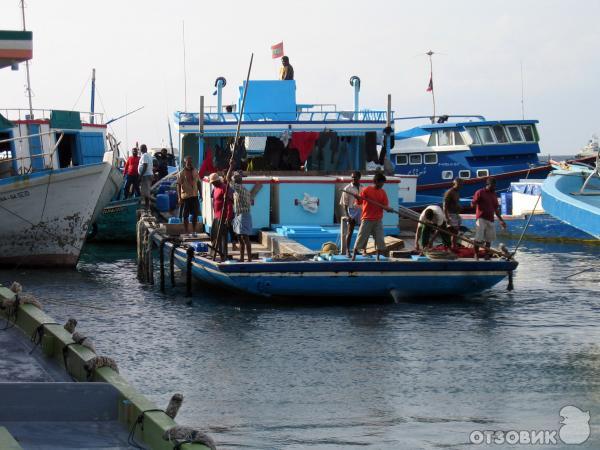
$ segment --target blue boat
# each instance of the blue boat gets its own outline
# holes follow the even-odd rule
[[[538,132],[536,126],[538,120],[487,120],[482,116],[442,116],[438,122],[421,125],[395,133],[395,143],[391,153],[396,174],[411,174],[419,176],[418,193],[440,197],[451,185],[453,179],[459,177],[464,180],[462,195],[466,197],[472,197],[475,191],[484,186],[486,177],[493,176],[497,179],[497,189],[500,191],[508,188],[511,182],[526,178],[545,178],[551,169],[550,164],[544,164],[537,158],[540,152]],[[426,117],[395,118],[396,121],[403,120],[425,119]]]
[[[240,120],[240,136],[244,137],[247,165],[244,182],[248,190],[255,191],[251,212],[254,229],[260,243],[252,262],[216,261],[209,256],[209,236],[180,236],[180,225],[159,225],[144,216],[139,229],[138,251],[141,279],[152,278],[148,257],[150,241],[160,248],[162,283],[164,283],[164,267],[167,260],[187,273],[189,287],[192,276],[202,282],[253,295],[276,298],[350,298],[368,301],[372,299],[472,294],[490,288],[516,269],[518,262],[502,258],[486,261],[458,259],[453,255],[431,256],[413,256],[408,252],[391,252],[392,246],[403,243],[398,238],[388,237],[388,256],[379,261],[371,255],[358,256],[356,262],[337,252],[336,245],[321,246],[327,241],[337,240],[344,223],[339,205],[340,192],[349,182],[349,171],[359,170],[364,173],[362,180],[364,186],[372,183],[368,168],[375,158],[383,159],[377,149],[377,142],[386,141],[389,148],[391,137],[392,110],[366,110],[358,108],[357,81],[350,82],[355,89],[355,106],[353,111],[340,111],[330,105],[301,104],[296,101],[295,81],[252,80],[248,86],[240,85],[240,95],[247,89],[246,108],[241,116],[235,112],[223,112],[219,100],[216,109],[198,113],[180,112],[176,115],[181,141],[182,157],[191,156],[198,167],[211,148],[215,167],[225,169],[228,165],[230,153],[219,162],[218,154],[228,148]],[[400,199],[406,202],[415,202],[416,175],[389,176],[384,187],[391,205],[395,206]],[[311,132],[316,139],[306,153],[310,156],[286,168],[278,166],[279,153],[301,151],[303,146],[294,147],[299,136],[305,144]],[[210,230],[213,224],[210,183],[203,182],[202,222],[205,230]],[[382,220],[387,235],[398,235],[398,214],[385,213]],[[217,81],[217,99],[221,98],[222,83]]]
[[[265,258],[256,262],[244,263],[229,261],[222,263],[211,260],[206,252],[194,252],[191,264],[193,277],[205,283],[257,296],[281,299],[306,298],[337,298],[369,300],[391,299],[398,300],[405,297],[415,297],[456,296],[473,294],[493,287],[517,267],[518,263],[513,260],[476,261],[472,259],[448,260],[431,260],[426,257],[403,259],[386,258],[382,261],[376,261],[374,257],[363,257],[353,262],[343,255],[317,255],[304,261],[278,261],[272,258]],[[187,272],[188,256],[186,249],[177,246],[174,250],[174,265]],[[167,261],[174,246],[170,241],[163,245],[163,256]]]
[[[596,158],[596,167],[572,164],[563,164],[551,173],[542,186],[542,198],[545,210],[554,217],[600,240],[600,153]]]

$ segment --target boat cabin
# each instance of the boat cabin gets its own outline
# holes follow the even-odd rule
[[[251,191],[257,185],[261,191],[255,197],[252,210],[254,226],[273,229],[291,225],[302,227],[338,227],[342,213],[338,205],[342,188],[349,183],[349,174],[355,170],[362,170],[364,186],[372,182],[366,173],[386,167],[390,168],[386,139],[393,137],[384,132],[392,123],[393,112],[385,110],[359,109],[356,95],[354,110],[339,110],[336,105],[298,103],[296,96],[296,81],[250,80],[240,127],[240,140],[235,159],[236,166],[244,171],[246,187]],[[190,155],[205,179],[211,172],[228,170],[231,146],[236,132],[245,84],[238,87],[239,100],[237,105],[223,108],[220,101],[224,84],[221,77],[216,82],[218,103],[217,107],[207,107],[201,112],[176,112],[175,117],[178,125],[182,160]],[[416,176],[389,177],[385,188],[392,206],[397,205],[400,193],[405,201],[414,201],[416,190]],[[209,229],[212,221],[210,202],[203,201],[203,222]],[[398,215],[385,213],[384,224],[397,233]],[[210,198],[210,185],[204,183],[203,199]]]
[[[0,111],[0,178],[18,175],[23,175],[51,169],[55,170],[75,166],[102,163],[105,154],[106,126],[102,121],[102,114],[82,113],[76,111],[40,110],[5,109]]]
[[[540,151],[538,133],[536,128],[537,120],[512,120],[490,121],[478,115],[474,120],[467,121],[436,123],[418,126],[395,134],[395,144],[391,151],[396,174],[410,174],[419,175],[419,184],[431,184],[450,181],[457,177],[467,179],[499,175],[508,172],[523,170],[533,165],[539,165],[538,155]]]

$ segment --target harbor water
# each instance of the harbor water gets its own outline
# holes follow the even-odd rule
[[[600,311],[600,246],[524,242],[518,253],[519,267],[515,275],[515,291],[507,292],[506,281],[478,296],[393,303],[377,303],[289,305],[256,300],[195,285],[192,304],[187,303],[181,278],[177,287],[162,295],[156,286],[141,285],[136,278],[135,247],[88,245],[76,270],[0,270],[1,283],[17,280],[42,300],[46,311],[60,322],[74,316],[79,321],[78,330],[93,338],[99,354],[115,357],[121,372],[138,390],[164,408],[173,392],[183,393],[185,399],[177,421],[207,430],[221,448],[279,449],[416,448],[464,448],[474,430],[559,430],[561,408],[570,404],[590,413],[591,437],[581,448],[600,448],[600,329],[597,322]],[[570,448],[560,443],[535,448]]]

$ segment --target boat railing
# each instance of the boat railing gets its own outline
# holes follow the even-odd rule
[[[40,120],[50,120],[51,114],[53,110],[45,109],[32,109],[32,110],[20,108],[6,108],[0,109],[0,113],[7,119],[11,121]],[[103,113],[79,112],[81,120],[84,123],[103,124]]]
[[[385,122],[387,118],[387,111],[364,110],[359,112],[351,111],[304,111],[282,112],[244,112],[242,122],[347,122],[351,121],[358,122]],[[204,124],[233,124],[238,122],[240,114],[236,112],[226,113],[218,113],[204,112]],[[178,120],[181,125],[198,124],[199,120],[199,113],[178,112],[177,115]]]
[[[44,170],[52,169],[52,164],[54,160],[54,156],[64,136],[64,132],[61,132],[58,138],[50,150],[46,153],[32,154],[14,157],[0,157],[0,164],[5,167],[9,162],[12,166],[16,161],[18,164],[18,175],[33,173],[33,165],[32,161],[40,159],[45,162],[46,161],[45,157],[49,157],[50,165],[44,164]],[[15,142],[34,137],[55,134],[55,130],[50,132],[38,133],[25,136],[20,136],[13,138],[0,140],[0,144],[16,141]],[[22,163],[28,159],[30,163],[28,168]],[[4,178],[1,174],[3,170],[0,170],[0,178]]]
[[[486,121],[485,117],[481,115],[424,115],[419,116],[412,116],[398,117],[394,117],[393,121],[408,120],[416,120],[427,119],[434,123],[441,118],[448,119],[446,118],[476,119],[479,121]]]

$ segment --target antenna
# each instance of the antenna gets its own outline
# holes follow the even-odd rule
[[[29,107],[29,111],[30,119],[34,119],[32,104],[32,93],[30,79],[29,61],[27,60],[25,61],[26,67],[26,73],[27,81],[26,90],[28,97]],[[24,0],[21,0],[22,19],[23,31],[26,31],[25,12],[25,7]]]
[[[526,118],[525,117],[524,110],[524,86],[523,67],[523,63],[524,62],[520,61],[521,81],[521,103],[522,115],[522,119]]]
[[[432,57],[435,53],[433,51],[429,50],[426,54],[429,58],[430,66],[430,83],[427,90],[431,92],[432,96],[433,110],[433,121],[435,121],[436,113],[436,107],[434,90],[433,79],[433,66]]]
[[[184,109],[187,113],[187,79],[186,60],[186,56],[185,35],[185,21],[182,21],[182,31],[183,53],[183,59],[184,81]]]

